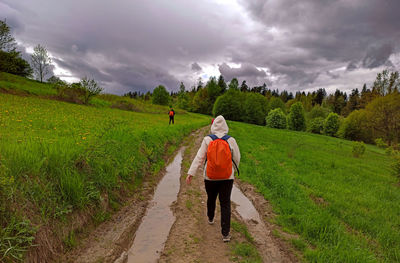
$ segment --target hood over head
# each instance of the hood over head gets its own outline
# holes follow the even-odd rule
[[[221,137],[227,134],[228,134],[229,129],[227,124],[223,116],[221,115],[220,115],[215,118],[213,123],[211,126],[211,133],[216,135],[219,137]]]

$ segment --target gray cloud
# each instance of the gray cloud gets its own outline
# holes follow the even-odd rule
[[[361,0],[345,1],[331,0],[327,1],[313,0],[298,1],[294,2],[289,0],[275,1],[251,0],[242,3],[249,7],[250,12],[260,21],[269,27],[275,27],[288,33],[285,42],[290,46],[302,48],[327,59],[339,59],[348,61],[354,58],[362,59],[366,51],[365,47],[373,46],[382,40],[400,39],[400,35],[399,31],[400,21],[398,14],[395,10],[400,10],[400,1],[394,0],[381,1],[377,0]]]
[[[381,66],[387,64],[385,63],[390,63],[389,58],[391,54],[392,54],[394,49],[392,45],[386,43],[386,44],[381,45],[376,47],[370,47],[365,56],[362,62],[363,67],[368,68],[373,68]]]
[[[246,80],[247,84],[251,86],[261,85],[263,83],[270,85],[272,81],[268,77],[265,71],[261,69],[259,69],[254,65],[249,63],[245,63],[241,64],[239,68],[231,67],[226,63],[221,63],[218,67],[220,74],[224,77],[226,81],[229,81],[236,77],[240,83],[244,80]]]
[[[219,70],[222,75],[227,79],[230,80],[233,78],[239,78],[266,77],[266,75],[265,71],[257,69],[257,67],[251,64],[247,63],[242,64],[241,66],[237,68],[233,68],[226,64],[227,63],[221,63],[223,64],[219,65]]]
[[[101,82],[108,92],[121,93],[131,90],[149,91],[161,83],[171,90],[178,90],[180,80],[190,85],[201,75],[208,76],[220,73],[228,80],[234,77],[247,80],[248,85],[259,85],[265,82],[273,84],[274,88],[296,90],[325,87],[333,89],[334,85],[345,87],[341,79],[346,79],[346,83],[351,83],[351,77],[356,84],[363,82],[367,74],[373,76],[384,67],[396,67],[392,59],[400,53],[400,20],[398,16],[400,0],[354,0],[350,1],[328,0],[312,0],[296,1],[288,0],[270,1],[258,0],[216,1],[193,1],[179,0],[173,1],[121,0],[117,2],[89,0],[78,2],[63,0],[56,1],[36,0],[24,1],[0,0],[0,19],[6,18],[13,29],[13,34],[22,45],[32,47],[39,43],[47,47],[58,66],[68,71],[75,77],[90,76]],[[233,68],[224,62],[240,64],[240,68]]]
[[[202,70],[201,66],[196,62],[191,65],[191,69],[196,72],[198,72]]]

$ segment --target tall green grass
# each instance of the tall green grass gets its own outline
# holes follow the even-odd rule
[[[56,95],[57,91],[51,84],[45,83],[41,83],[37,81],[18,76],[4,72],[0,72],[0,88],[13,92],[20,94],[41,95]]]
[[[253,184],[271,203],[277,215],[276,222],[290,231],[300,234],[301,238],[309,243],[308,247],[304,252],[305,258],[311,262],[400,262],[400,193],[397,180],[390,168],[391,160],[383,150],[371,145],[367,145],[365,154],[359,158],[354,158],[352,154],[352,142],[325,136],[275,129],[234,122],[229,122],[230,134],[236,138],[242,154],[240,178]]]
[[[67,215],[74,211],[99,208],[105,195],[111,205],[120,202],[122,197],[132,194],[140,186],[144,176],[155,173],[163,166],[163,158],[170,146],[176,147],[187,134],[196,129],[209,123],[209,117],[193,114],[176,114],[175,125],[169,126],[167,112],[160,114],[137,113],[116,109],[91,107],[32,97],[24,97],[5,94],[0,94],[0,182],[5,182],[0,185],[0,225],[7,228],[11,221],[21,216],[21,220],[30,219],[35,226],[54,220],[62,222],[68,220]],[[0,259],[8,248],[16,244],[11,244],[4,248],[0,246]],[[3,230],[0,234],[0,241],[7,234]],[[21,249],[29,244],[25,242]]]

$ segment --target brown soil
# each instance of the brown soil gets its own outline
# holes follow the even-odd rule
[[[67,253],[60,258],[59,262],[113,262],[123,254],[123,252],[128,250],[132,244],[137,229],[139,225],[153,194],[158,181],[164,176],[165,169],[155,178],[148,177],[135,195],[127,203],[122,209],[112,216],[110,220],[102,223],[94,229],[89,229],[82,240],[79,241],[78,247]],[[196,130],[186,139],[184,143],[188,143],[195,137],[197,137],[200,130]],[[168,161],[172,161],[174,153]]]
[[[176,220],[171,229],[159,262],[232,262],[237,261],[232,254],[232,247],[237,242],[242,242],[246,240],[243,235],[232,230],[231,233],[232,239],[231,243],[223,243],[220,228],[220,214],[218,204],[214,224],[210,226],[207,221],[206,210],[206,194],[201,170],[193,179],[191,185],[185,185],[186,173],[200,145],[203,138],[209,131],[209,125],[191,134],[186,143],[186,149],[183,157],[181,173],[181,186],[177,200],[172,206]],[[126,262],[128,250],[132,244],[137,229],[148,205],[158,180],[151,182],[146,182],[135,198],[108,221],[101,224],[85,240],[81,241],[80,247],[69,253],[59,261],[64,262]],[[299,258],[294,254],[296,253],[286,240],[297,237],[280,231],[272,222],[274,215],[268,202],[259,194],[255,190],[253,186],[236,180],[236,184],[254,205],[264,220],[265,225],[261,229],[256,222],[242,220],[239,214],[234,209],[235,205],[232,206],[232,219],[245,225],[254,239],[254,244],[264,262],[298,262]],[[280,238],[271,234],[274,232],[279,233]],[[162,178],[164,173],[161,173],[158,179]]]
[[[272,223],[276,216],[273,212],[272,208],[268,201],[259,193],[258,193],[253,185],[237,180],[236,179],[236,184],[246,197],[252,202],[259,214],[264,220],[266,231],[265,233],[258,233],[257,230],[251,230],[256,227],[251,222],[247,222],[247,226],[256,241],[258,249],[262,255],[265,262],[298,262],[302,261],[301,254],[292,247],[288,242],[292,239],[299,239],[297,235],[284,232],[280,227]]]
[[[244,238],[241,234],[231,230],[232,239],[231,243],[223,243],[220,228],[220,214],[218,204],[214,224],[210,226],[207,221],[206,210],[206,200],[207,200],[201,168],[193,179],[191,185],[186,185],[185,179],[187,171],[200,145],[204,135],[209,131],[205,130],[192,143],[187,149],[183,158],[181,174],[181,187],[177,201],[172,208],[176,217],[176,221],[172,227],[167,241],[159,262],[230,262],[235,261],[231,251],[232,245],[236,242],[243,242]],[[238,221],[246,225],[250,233],[253,237],[255,241],[255,245],[264,262],[298,262],[297,258],[292,252],[291,247],[281,240],[271,235],[272,225],[267,222],[265,227],[260,232],[260,227],[256,226],[256,222],[250,221],[243,221],[240,216],[235,210],[233,203],[232,208],[232,220]],[[265,199],[254,191],[250,185],[240,184],[240,186],[246,187],[245,195],[252,201],[261,216],[273,217],[272,210]]]

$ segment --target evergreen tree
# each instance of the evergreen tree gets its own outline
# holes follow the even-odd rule
[[[15,40],[12,36],[10,31],[11,31],[9,26],[7,25],[6,20],[2,21],[1,19],[0,22],[0,50],[6,52],[14,52],[16,49],[16,44]]]
[[[239,84],[237,79],[235,78],[233,78],[230,82],[228,86],[229,86],[229,89],[238,90]]]
[[[224,93],[227,89],[227,85],[225,81],[223,76],[221,74],[218,79],[218,85],[220,88],[221,93]]]
[[[246,79],[245,81],[244,79],[241,85],[240,90],[242,92],[248,92],[249,90],[249,88],[246,83]]]

